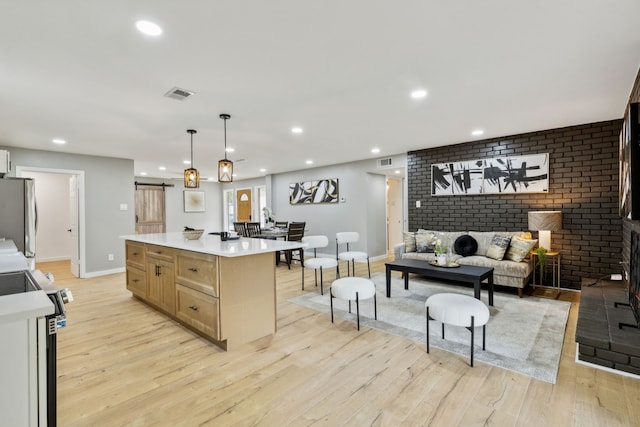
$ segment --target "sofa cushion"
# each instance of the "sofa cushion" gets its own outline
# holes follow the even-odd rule
[[[537,242],[537,240],[524,239],[518,236],[512,236],[510,243],[506,256],[507,259],[518,262],[522,261],[526,257]]]
[[[492,240],[490,245],[487,251],[486,257],[491,258],[497,260],[501,260],[503,259],[509,245],[511,238],[502,236],[495,235]]]
[[[418,231],[415,236],[416,244],[416,252],[421,253],[433,253],[435,246],[436,238],[435,234],[428,232],[424,232]]]
[[[472,236],[468,235],[459,236],[455,241],[454,246],[455,252],[458,254],[466,257],[475,254],[478,248],[478,244],[476,240]]]
[[[486,256],[488,249],[495,234],[494,232],[484,232],[470,231],[469,235],[475,239],[478,245],[477,252],[474,254],[479,255]]]
[[[416,250],[416,242],[415,233],[413,232],[403,232],[403,241],[405,245],[405,251],[408,252],[415,252]]]
[[[460,257],[456,262],[462,265],[470,265],[475,266],[490,267],[494,268],[494,283],[503,284],[500,280],[496,280],[496,276],[503,276],[523,278],[528,278],[532,271],[532,267],[530,263],[526,262],[517,262],[509,260],[496,261],[496,260],[482,256],[475,255],[468,257]]]

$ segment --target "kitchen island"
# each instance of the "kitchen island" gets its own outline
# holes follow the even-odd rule
[[[200,334],[225,350],[230,350],[241,345],[276,332],[276,305],[275,252],[301,248],[303,243],[250,238],[222,241],[218,235],[203,235],[199,240],[187,240],[180,232],[172,233],[148,234],[124,236],[126,248],[126,286],[134,296]]]

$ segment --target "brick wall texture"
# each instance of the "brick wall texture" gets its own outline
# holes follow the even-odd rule
[[[622,221],[618,214],[619,158],[619,136],[623,120],[614,120],[471,142],[409,152],[407,161],[408,209],[409,231],[421,228],[448,231],[468,230],[487,231],[508,231],[527,230],[528,224],[527,212],[534,210],[561,210],[563,217],[563,230],[552,233],[552,250],[561,250],[561,287],[580,289],[581,278],[599,278],[614,273],[621,273],[622,247]],[[550,153],[549,192],[542,194],[456,196],[431,196],[431,164],[445,162],[531,154]],[[420,208],[415,208],[418,200],[422,203]]]

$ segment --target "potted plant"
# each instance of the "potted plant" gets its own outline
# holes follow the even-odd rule
[[[538,261],[540,276],[540,284],[542,285],[543,284],[547,269],[547,249],[543,247],[539,246],[536,250],[537,258],[538,256]]]
[[[442,242],[439,238],[438,240],[436,240],[434,252],[435,252],[437,264],[443,266],[447,265],[447,256],[446,254],[447,250],[446,246],[442,246]]]

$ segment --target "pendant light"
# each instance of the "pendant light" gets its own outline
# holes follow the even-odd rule
[[[198,170],[193,167],[193,134],[197,133],[197,131],[192,129],[188,129],[187,131],[191,136],[191,162],[190,167],[184,171],[184,188],[199,188],[200,182],[200,175]]]
[[[228,114],[220,114],[220,118],[224,120],[224,158],[218,162],[218,181],[222,183],[229,183],[233,181],[233,163],[229,160],[228,160],[226,155],[227,151],[226,140],[226,121],[232,117]]]

